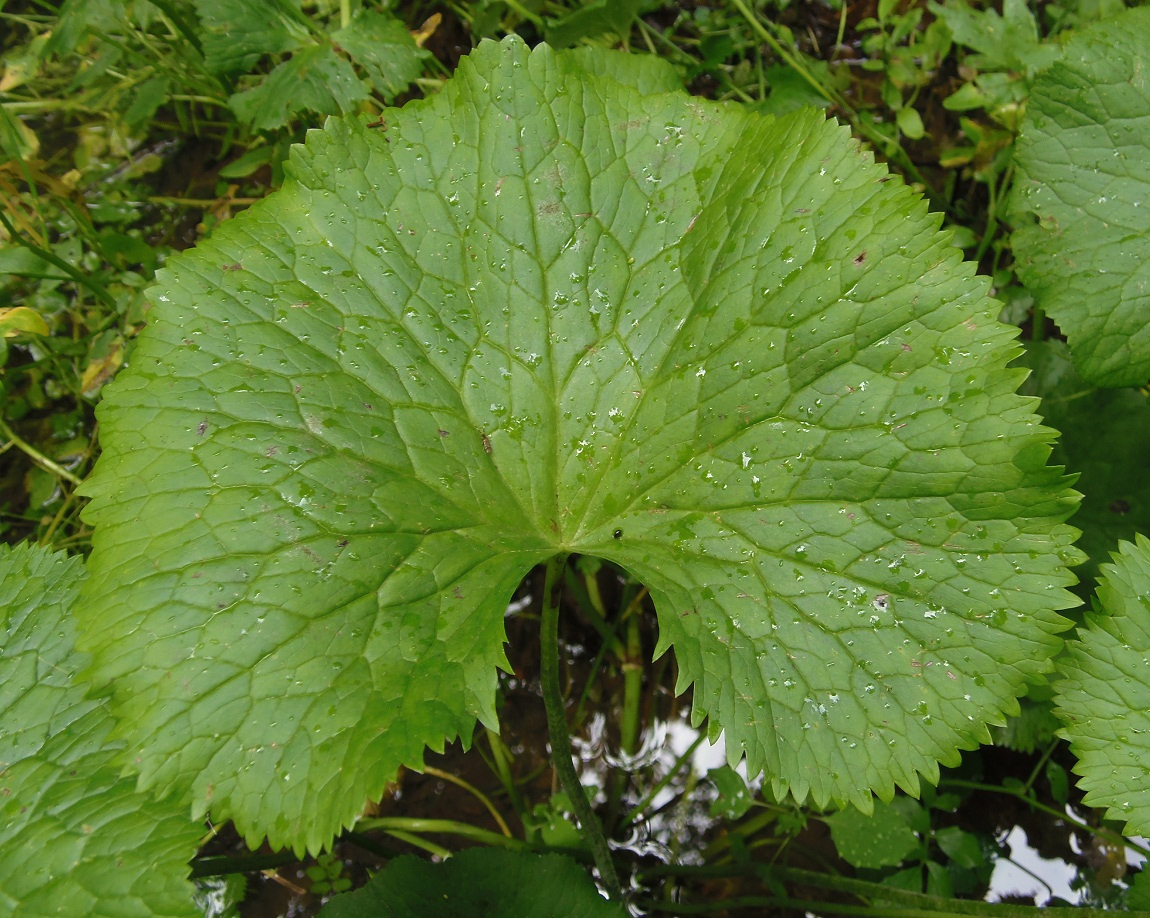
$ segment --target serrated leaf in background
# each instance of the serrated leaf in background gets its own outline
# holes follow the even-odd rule
[[[995,744],[1022,753],[1031,754],[1047,745],[1053,740],[1061,722],[1054,714],[1052,708],[1052,701],[1049,697],[1049,687],[1043,687],[1039,698],[1034,698],[1029,695],[1019,700],[1020,710],[1018,714],[1010,717],[1004,726],[992,728],[992,736]],[[1031,694],[1035,694],[1035,689],[1031,688]]]
[[[333,897],[320,913],[320,918],[372,918],[385,913],[393,918],[454,918],[465,915],[475,918],[623,918],[628,912],[619,904],[603,899],[590,877],[573,859],[557,854],[542,855],[492,848],[472,848],[460,852],[438,865],[410,855],[393,859],[360,890]]]
[[[1056,321],[1068,339],[1076,366],[1084,379],[1097,386],[1141,386],[1150,376],[1150,107],[1150,8],[1137,8],[1084,29],[1067,44],[1065,58],[1036,78],[1014,157],[1017,170],[1011,206],[1018,228],[1011,238],[1019,274],[1041,308]]]
[[[364,70],[375,89],[386,101],[390,102],[420,76],[425,62],[432,55],[418,47],[403,23],[391,16],[361,10],[349,25],[333,33],[332,40]]]
[[[1069,643],[1059,666],[1064,678],[1056,683],[1056,712],[1066,726],[1060,731],[1079,760],[1073,770],[1079,777],[1078,786],[1087,792],[1082,801],[1089,806],[1106,807],[1108,818],[1126,823],[1125,835],[1150,834],[1150,540],[1139,534],[1135,543],[1122,542],[1111,563],[1103,566],[1097,597],[1099,609],[1087,614],[1086,626],[1078,632],[1078,640]]]
[[[73,650],[74,630],[70,614],[84,570],[79,560],[27,545],[0,545],[0,892],[0,913],[13,918],[40,918],[47,915],[81,915],[99,918],[181,918],[200,914],[194,906],[187,865],[196,850],[202,827],[190,822],[182,805],[156,802],[135,790],[135,779],[121,777],[118,751],[123,744],[108,740],[112,725],[105,701],[85,699],[85,687],[74,678],[87,659]]]
[[[231,96],[227,103],[238,119],[249,124],[255,130],[270,131],[283,126],[302,111],[325,115],[353,112],[360,101],[367,99],[367,92],[351,65],[328,44],[303,46],[290,59],[278,65],[258,85]]]
[[[294,150],[286,186],[161,271],[146,332],[100,409],[103,456],[86,489],[96,530],[82,619],[98,685],[110,687],[146,787],[190,799],[195,812],[233,818],[248,841],[319,849],[423,749],[495,721],[494,698],[508,597],[533,566],[563,551],[614,561],[649,587],[660,622],[659,654],[674,646],[682,689],[694,685],[693,721],[725,734],[732,765],[745,751],[751,775],[767,770],[775,799],[849,800],[864,808],[901,785],[912,793],[1017,708],[1014,696],[1049,669],[1068,604],[1074,495],[1047,462],[1050,434],[1015,391],[1024,371],[1006,368],[1015,335],[923,203],[818,111],[775,119],[685,96],[636,90],[666,80],[667,69],[603,51],[566,54],[512,40],[481,45],[438,96],[389,113],[387,131],[334,119]]]
[[[1039,39],[1037,22],[1026,0],[1003,0],[1001,16],[994,8],[979,10],[973,9],[960,0],[949,0],[945,3],[929,2],[930,11],[947,25],[955,42],[977,52],[968,58],[969,64],[985,71],[1014,71],[1032,76],[1058,58],[1060,50],[1056,45],[1042,44]]]
[[[557,48],[571,47],[585,38],[594,38],[606,34],[612,34],[625,44],[630,34],[631,26],[638,14],[641,5],[639,0],[589,0],[560,18],[549,23],[546,29],[546,40]]]
[[[213,74],[234,75],[249,72],[264,55],[292,51],[308,43],[310,39],[306,20],[301,12],[299,0],[194,0],[202,27],[202,42],[206,69]]]
[[[1039,411],[1047,425],[1061,432],[1051,458],[1079,476],[1074,487],[1083,494],[1082,503],[1070,522],[1083,531],[1076,545],[1088,554],[1087,560],[1075,570],[1085,586],[1084,596],[1091,592],[1101,564],[1109,559],[1121,539],[1133,539],[1136,532],[1150,532],[1150,478],[1147,474],[1147,458],[1150,454],[1150,406],[1144,393],[1134,388],[1099,389],[1084,381],[1074,369],[1065,341],[1050,340],[1029,344],[1017,361],[1032,372],[1020,391],[1043,399]]]

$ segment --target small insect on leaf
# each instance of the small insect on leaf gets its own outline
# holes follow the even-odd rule
[[[492,454],[492,446],[490,440],[486,434],[481,434],[481,437],[484,451],[489,455]]]
[[[622,529],[615,529],[612,537],[616,540],[620,540],[623,535]]]

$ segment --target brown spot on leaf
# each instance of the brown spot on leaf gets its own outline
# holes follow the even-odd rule
[[[860,266],[867,260],[868,254],[867,250],[863,250],[852,259],[852,263],[856,266]]]

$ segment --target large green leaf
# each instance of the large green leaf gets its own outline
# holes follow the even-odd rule
[[[108,740],[112,723],[105,702],[86,700],[84,688],[73,676],[87,659],[73,650],[74,630],[70,612],[84,571],[79,561],[26,545],[13,548],[0,545],[0,882],[0,914],[17,918],[41,918],[48,915],[77,915],[122,918],[196,916],[187,866],[202,832],[176,804],[156,802],[135,791],[135,781],[121,776],[117,752],[123,744]]]
[[[575,861],[557,854],[540,855],[499,849],[475,848],[459,852],[444,863],[434,864],[410,855],[392,860],[361,889],[332,898],[321,912],[322,918],[372,918],[385,914],[392,918],[454,918],[463,914],[475,918],[622,918],[629,913],[619,904],[603,899],[588,875]]]
[[[1143,835],[1150,832],[1150,679],[1146,678],[1150,667],[1150,540],[1140,534],[1135,543],[1122,542],[1111,564],[1105,565],[1098,591],[1099,610],[1088,614],[1086,627],[1079,632],[1079,640],[1070,643],[1060,667],[1065,678],[1057,683],[1057,713],[1067,725],[1061,732],[1079,759],[1074,769],[1080,777],[1079,786],[1087,791],[1084,803],[1108,809],[1107,817],[1126,822],[1126,834]]]
[[[1029,346],[1020,361],[1033,371],[1021,391],[1042,397],[1040,412],[1046,424],[1062,432],[1054,451],[1054,459],[1079,476],[1075,485],[1084,498],[1072,522],[1083,531],[1077,545],[1087,554],[1087,561],[1075,572],[1089,585],[1098,575],[1099,565],[1107,560],[1121,539],[1133,539],[1136,532],[1150,532],[1150,477],[1146,473],[1150,444],[1150,406],[1144,393],[1135,389],[1099,389],[1088,384],[1075,372],[1065,342],[1049,340]]]
[[[640,65],[587,67],[597,54],[565,55],[512,40],[482,45],[436,98],[387,114],[387,129],[334,120],[294,151],[285,188],[161,271],[147,330],[100,411],[104,457],[86,489],[96,530],[83,620],[98,682],[108,687],[133,743],[143,785],[192,798],[195,811],[233,817],[248,839],[319,847],[425,747],[494,722],[495,669],[504,663],[504,605],[527,571],[561,551],[618,562],[649,586],[659,616],[661,653],[674,646],[682,689],[694,684],[694,716],[772,777],[775,793],[871,805],[871,789],[887,798],[985,738],[1027,681],[1048,670],[1067,604],[1074,495],[1047,461],[1050,435],[1015,391],[1024,371],[1005,368],[1015,332],[994,321],[999,308],[922,203],[817,111],[775,119],[673,93],[638,92],[667,78]]]
[[[1034,214],[1012,237],[1020,275],[1037,300],[1067,335],[1078,370],[1091,384],[1109,386],[1138,385],[1150,378],[1150,186],[1150,82],[1144,62],[1150,57],[1150,8],[1140,8],[1100,22],[1078,34],[1067,46],[1064,58],[1036,79],[1017,147],[1016,219]]]

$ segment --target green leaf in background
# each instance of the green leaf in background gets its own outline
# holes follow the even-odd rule
[[[948,826],[934,833],[933,838],[938,847],[957,866],[968,869],[977,869],[986,865],[987,859],[977,836],[956,826]]]
[[[1042,397],[1040,410],[1045,423],[1062,434],[1054,449],[1053,459],[1080,476],[1074,485],[1084,496],[1072,523],[1083,531],[1076,545],[1089,556],[1076,572],[1088,586],[1098,575],[1099,568],[1122,539],[1133,539],[1136,532],[1150,532],[1150,477],[1146,473],[1147,458],[1150,454],[1150,407],[1145,394],[1136,389],[1098,389],[1085,382],[1075,371],[1065,342],[1049,340],[1029,345],[1018,361],[1032,371],[1021,392]]]
[[[1087,792],[1082,801],[1087,805],[1107,808],[1107,817],[1126,823],[1126,835],[1143,835],[1150,832],[1150,680],[1146,679],[1150,661],[1150,540],[1139,534],[1135,543],[1121,542],[1111,564],[1104,565],[1097,595],[1099,608],[1087,614],[1085,628],[1079,630],[1078,640],[1070,642],[1059,666],[1064,677],[1056,685],[1057,712],[1066,726],[1059,732],[1069,743],[1078,760],[1073,769],[1080,777],[1079,787]]]
[[[145,787],[191,799],[194,812],[234,818],[245,838],[319,850],[425,748],[496,722],[494,700],[508,598],[533,566],[566,551],[616,562],[649,587],[660,621],[659,655],[674,647],[682,690],[694,685],[693,721],[725,736],[732,765],[745,751],[751,775],[767,769],[776,799],[849,800],[864,808],[899,785],[913,792],[1016,708],[1015,695],[1049,669],[1068,607],[1074,494],[1047,461],[1050,435],[1015,391],[1024,371],[1006,368],[1015,335],[923,202],[817,111],[775,119],[673,93],[642,92],[609,74],[642,73],[648,85],[667,73],[605,51],[565,54],[511,40],[481,45],[435,98],[387,113],[388,131],[334,119],[294,150],[285,187],[161,270],[146,331],[100,409],[103,456],[86,489],[96,530],[82,619],[96,683],[111,690]]]
[[[1052,692],[1048,685],[1030,687],[1028,694],[1019,701],[1019,714],[1009,717],[1005,725],[991,729],[993,740],[996,745],[1029,755],[1046,746],[1053,740],[1062,723],[1053,713]]]
[[[1016,222],[1033,221],[1015,231],[1012,240],[1020,277],[1035,297],[1036,303],[1056,321],[1068,339],[1076,365],[1084,379],[1099,386],[1139,385],[1150,379],[1150,191],[1150,76],[1144,63],[1150,56],[1150,8],[1137,8],[1084,29],[1067,44],[1065,58],[1036,79],[1014,157],[1018,170],[1012,202]]]
[[[249,72],[264,55],[291,51],[309,42],[307,23],[300,9],[299,0],[194,0],[202,26],[202,41],[206,67],[210,73],[228,75]]]
[[[422,74],[424,63],[431,55],[418,47],[403,23],[393,17],[377,13],[360,11],[348,26],[332,33],[332,40],[349,55],[367,74],[374,88],[389,103]]]
[[[1131,910],[1143,910],[1150,911],[1150,871],[1140,870],[1128,881],[1129,887],[1125,904]]]
[[[105,702],[85,699],[85,689],[73,677],[87,659],[73,650],[74,631],[70,613],[84,571],[79,559],[55,555],[37,547],[1,545],[0,550],[0,886],[0,913],[15,918],[41,918],[48,915],[77,915],[122,918],[196,916],[187,868],[203,829],[189,821],[182,806],[155,802],[135,790],[135,779],[120,777],[119,743],[108,741],[112,723]]]
[[[392,918],[455,918],[464,914],[472,918],[624,918],[627,913],[621,905],[603,899],[590,877],[574,860],[558,854],[539,855],[493,848],[472,848],[457,853],[443,863],[435,864],[410,855],[393,859],[361,889],[332,898],[320,913],[321,918],[373,918],[385,914]]]
[[[873,869],[899,865],[920,846],[920,841],[908,823],[902,810],[891,804],[877,803],[871,814],[865,814],[852,807],[833,814],[826,819],[839,856],[855,867]]]
[[[351,65],[328,44],[316,44],[297,50],[290,59],[280,64],[258,85],[232,96],[228,103],[235,115],[256,130],[270,131],[283,126],[294,116],[305,111],[326,115],[352,112],[361,101],[367,98],[367,92]]]
[[[741,818],[752,807],[754,800],[754,793],[750,790],[742,777],[735,769],[725,766],[708,770],[708,776],[718,791],[718,797],[711,803],[710,812],[712,816],[733,820]]]
[[[132,127],[139,127],[151,119],[155,113],[168,99],[170,82],[168,77],[161,76],[149,79],[140,84],[133,93],[132,101],[124,115],[125,122]]]
[[[751,108],[763,114],[785,115],[806,106],[825,108],[830,104],[805,78],[789,66],[779,65],[765,69],[764,75],[770,88],[770,93],[766,98],[750,104]],[[824,85],[833,85],[833,78],[828,67],[823,61],[810,61],[808,65],[818,80]]]
[[[613,34],[625,43],[641,5],[639,0],[588,0],[571,12],[547,25],[546,36],[548,42],[559,48],[568,47],[576,44],[585,38],[594,38],[606,34]]]
[[[1056,46],[1042,44],[1039,39],[1037,23],[1026,0],[1003,0],[1001,16],[994,8],[974,10],[961,0],[949,0],[945,3],[929,2],[930,11],[947,26],[955,42],[978,52],[968,57],[968,65],[984,71],[1013,71],[1031,76],[1057,59],[1060,53]]]

